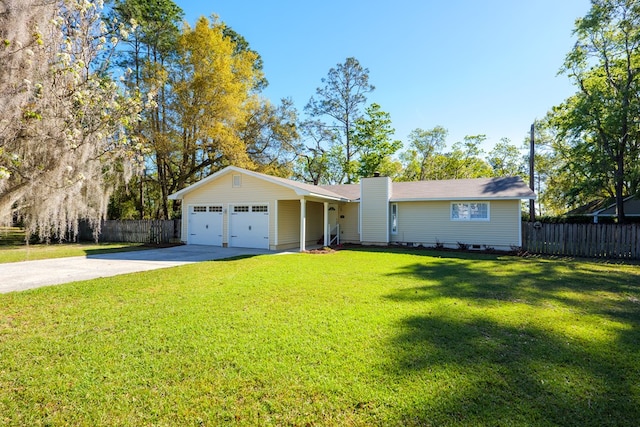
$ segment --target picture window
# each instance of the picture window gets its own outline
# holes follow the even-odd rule
[[[463,202],[465,203],[457,202],[451,203],[451,221],[489,221],[489,202]]]

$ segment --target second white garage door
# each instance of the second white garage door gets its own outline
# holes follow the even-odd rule
[[[245,204],[230,206],[229,226],[229,246],[234,247],[239,247],[269,249],[269,219],[268,204]]]

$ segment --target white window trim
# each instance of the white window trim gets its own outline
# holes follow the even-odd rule
[[[390,227],[392,236],[393,235],[397,235],[398,233],[398,211],[399,213],[398,207],[398,203],[391,203],[390,222],[391,220]],[[393,225],[394,216],[395,218],[395,230],[394,228],[394,223]],[[394,207],[395,208],[395,217],[394,215]]]
[[[449,211],[450,215],[450,220],[457,222],[490,222],[490,201],[460,201],[458,202],[451,202]],[[467,218],[453,218],[453,205],[459,205],[461,204],[465,205],[474,204],[487,204],[487,218],[471,218],[470,216]]]
[[[223,213],[223,205],[218,203],[219,204],[213,203],[215,204],[205,203],[195,203],[187,205],[187,210],[189,214],[198,213]],[[212,206],[216,208],[216,210],[211,210]],[[200,208],[197,212],[195,208]],[[201,209],[204,208],[204,210]]]

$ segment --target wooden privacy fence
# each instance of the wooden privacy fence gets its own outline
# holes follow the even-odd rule
[[[175,243],[180,242],[181,230],[181,220],[106,220],[101,222],[101,230],[98,240],[100,242],[119,242],[142,243]],[[87,222],[81,222],[79,232],[81,240],[93,240],[93,230]]]
[[[533,253],[540,254],[583,257],[604,258],[640,259],[640,224],[565,224],[535,223],[526,222],[522,226],[522,238],[523,250]]]

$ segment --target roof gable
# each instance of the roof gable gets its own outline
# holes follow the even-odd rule
[[[299,182],[256,172],[234,166],[228,166],[223,169],[214,173],[203,179],[177,192],[170,195],[168,198],[174,200],[181,199],[187,194],[221,177],[230,173],[239,173],[247,175],[294,190],[299,195],[304,195],[315,196],[335,200],[344,200],[342,196],[322,187]]]

